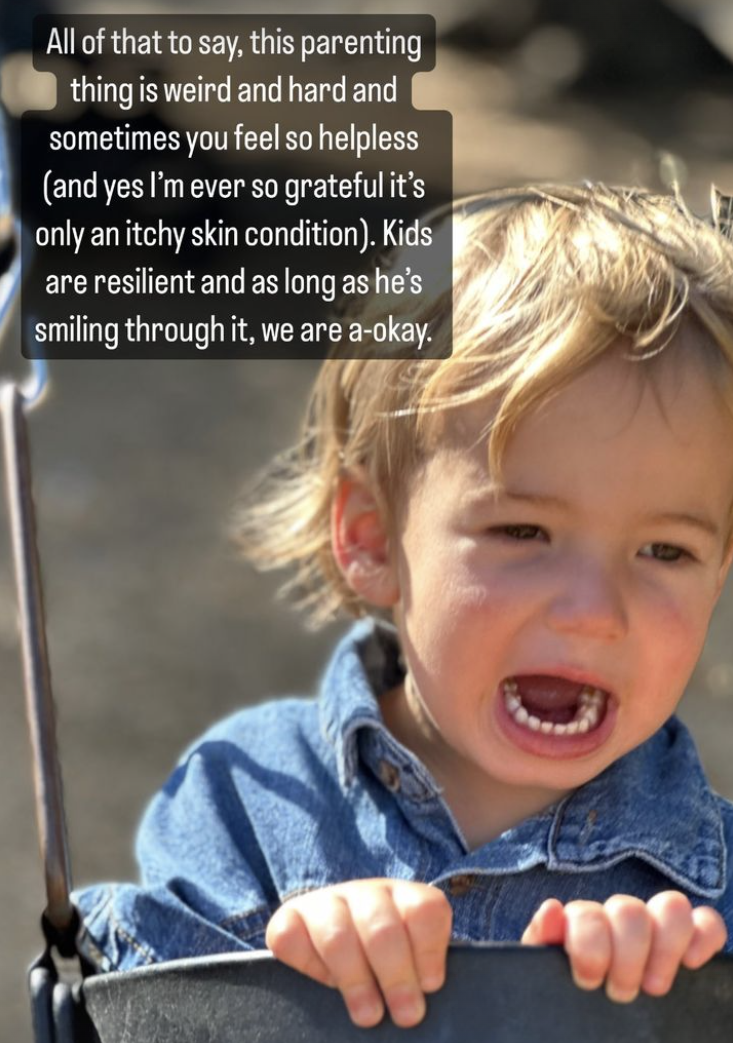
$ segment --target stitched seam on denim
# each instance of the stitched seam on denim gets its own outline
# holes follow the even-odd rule
[[[157,962],[161,962],[162,958],[156,955],[154,950],[141,944],[126,930],[112,913],[110,913],[110,924],[113,930],[125,941],[149,964],[153,964]]]
[[[429,883],[430,875],[430,871],[432,867],[432,861],[431,854],[426,844],[420,844],[418,855],[418,864],[416,869],[412,878],[419,882]]]
[[[102,896],[97,902],[87,917],[83,918],[81,922],[81,928],[78,939],[80,948],[88,950],[93,960],[106,970],[115,969],[115,964],[98,944],[92,933],[94,923],[102,918],[105,910],[113,908],[113,897],[110,888],[102,888]],[[114,920],[110,911],[110,921]]]
[[[577,870],[601,868],[607,865],[615,865],[627,858],[639,858],[671,878],[703,893],[720,888],[725,877],[726,853],[724,840],[722,835],[717,846],[719,855],[707,850],[697,855],[673,858],[667,857],[664,852],[658,852],[642,842],[635,845],[630,842],[619,846],[613,839],[597,841],[587,845],[580,852],[578,842],[568,839],[554,845],[552,852],[554,856],[551,867],[565,868],[570,867]],[[701,883],[698,878],[703,874],[712,876],[716,879],[713,884]],[[573,855],[563,857],[560,848],[568,846]]]
[[[254,938],[260,937],[264,938],[268,920],[258,925],[249,925],[248,929],[244,930],[239,930],[232,924],[229,928],[230,932],[235,934],[238,940],[245,943],[249,943]]]
[[[238,937],[245,939],[250,936],[261,932],[269,920],[271,913],[269,906],[263,905],[247,912],[230,915],[218,924],[224,930],[236,929]],[[240,923],[245,930],[239,929]],[[252,922],[257,917],[256,924]]]
[[[725,885],[718,876],[718,882],[712,886],[702,885],[691,877],[680,872],[666,861],[655,859],[648,851],[638,850],[623,852],[597,863],[564,862],[558,859],[550,868],[554,871],[564,872],[583,873],[602,872],[615,866],[629,859],[636,859],[649,865],[663,876],[690,891],[707,898],[718,898],[724,893]]]
[[[111,889],[108,887],[101,887],[101,896],[87,915],[83,917],[82,923],[85,925],[93,922],[100,918],[108,906],[112,905],[113,898]]]
[[[719,818],[718,834],[721,852],[721,874],[722,880],[728,880],[728,849],[726,841],[725,828],[723,817],[723,810],[721,804],[730,806],[730,802],[719,795],[714,793],[713,795],[716,801],[716,806]]]
[[[559,842],[559,837],[566,808],[574,794],[571,793],[560,801],[556,808],[554,819],[548,834],[548,847],[547,851],[548,867],[552,867],[552,864],[555,860],[556,849]]]

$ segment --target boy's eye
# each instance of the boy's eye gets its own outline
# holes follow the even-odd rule
[[[534,540],[545,537],[544,531],[539,526],[524,524],[511,524],[497,527],[493,531],[500,535],[504,535],[514,540]]]
[[[643,546],[639,552],[641,556],[651,558],[658,561],[669,562],[675,562],[683,559],[689,556],[688,552],[677,546],[664,543],[650,543]]]

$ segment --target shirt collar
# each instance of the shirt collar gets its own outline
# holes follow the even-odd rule
[[[687,889],[706,898],[719,898],[725,890],[727,873],[723,822],[718,802],[706,780],[692,737],[680,720],[673,716],[658,732],[558,805],[550,838],[548,867],[552,869],[580,868],[599,869],[613,865],[632,854],[648,862]]]
[[[726,886],[726,854],[722,818],[715,795],[709,788],[693,740],[684,725],[674,716],[656,734],[550,810],[551,824],[548,835],[548,810],[468,856],[479,863],[506,844],[517,830],[524,837],[532,823],[549,838],[543,859],[551,870],[580,872],[606,869],[628,857],[639,857],[691,892],[710,899],[720,897]],[[359,768],[359,733],[364,729],[375,729],[388,736],[377,702],[378,696],[401,682],[404,676],[395,627],[369,618],[356,624],[341,641],[322,682],[320,708],[322,731],[335,748],[340,784],[350,786]],[[437,797],[440,791],[426,768],[420,777]]]
[[[373,619],[365,619],[356,624],[339,643],[322,683],[320,697],[321,726],[325,737],[335,746],[340,783],[345,786],[351,785],[358,769],[358,736],[363,728],[372,728],[387,733],[377,700],[380,695],[399,684],[404,679],[404,670],[400,662],[396,628],[390,625]]]

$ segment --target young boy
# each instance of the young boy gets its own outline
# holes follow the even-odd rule
[[[676,200],[636,191],[564,186],[485,195],[456,204],[453,355],[444,361],[326,361],[315,388],[302,447],[275,466],[261,502],[246,515],[245,536],[251,556],[264,566],[296,564],[296,585],[318,617],[341,607],[365,617],[341,642],[325,676],[319,700],[286,700],[244,711],[214,728],[188,752],[147,812],[138,841],[142,886],[95,887],[79,894],[85,947],[105,969],[268,945],[281,960],[342,992],[353,1021],[370,1027],[387,1012],[401,1026],[415,1025],[425,1014],[424,995],[441,987],[449,938],[564,945],[578,986],[604,989],[617,1002],[668,992],[679,966],[699,967],[725,946],[733,915],[733,807],[710,791],[686,728],[672,715],[698,658],[733,552],[733,247],[722,233],[689,215]],[[439,301],[427,301],[434,337],[448,336]]]

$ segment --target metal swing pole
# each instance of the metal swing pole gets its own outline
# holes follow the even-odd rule
[[[45,626],[42,583],[36,537],[36,525],[32,489],[29,442],[25,412],[29,401],[17,385],[8,383],[0,391],[5,457],[6,488],[14,556],[17,596],[19,609],[26,709],[33,753],[33,770],[39,838],[44,866],[47,903],[44,916],[56,934],[63,935],[71,926],[74,913],[70,900],[70,873],[60,767],[56,743],[56,725]]]
[[[44,926],[48,938],[65,951],[74,942],[68,937],[74,920],[74,910],[69,898],[70,874],[60,768],[56,744],[56,725],[47,646],[40,565],[36,537],[36,523],[32,491],[31,466],[26,414],[40,399],[45,386],[45,364],[35,363],[30,379],[22,385],[7,383],[0,387],[6,487],[15,570],[27,715],[33,755],[33,773],[40,846],[44,865],[47,905],[44,914]],[[0,132],[0,337],[5,332],[21,281],[20,226],[12,215],[7,159]]]

